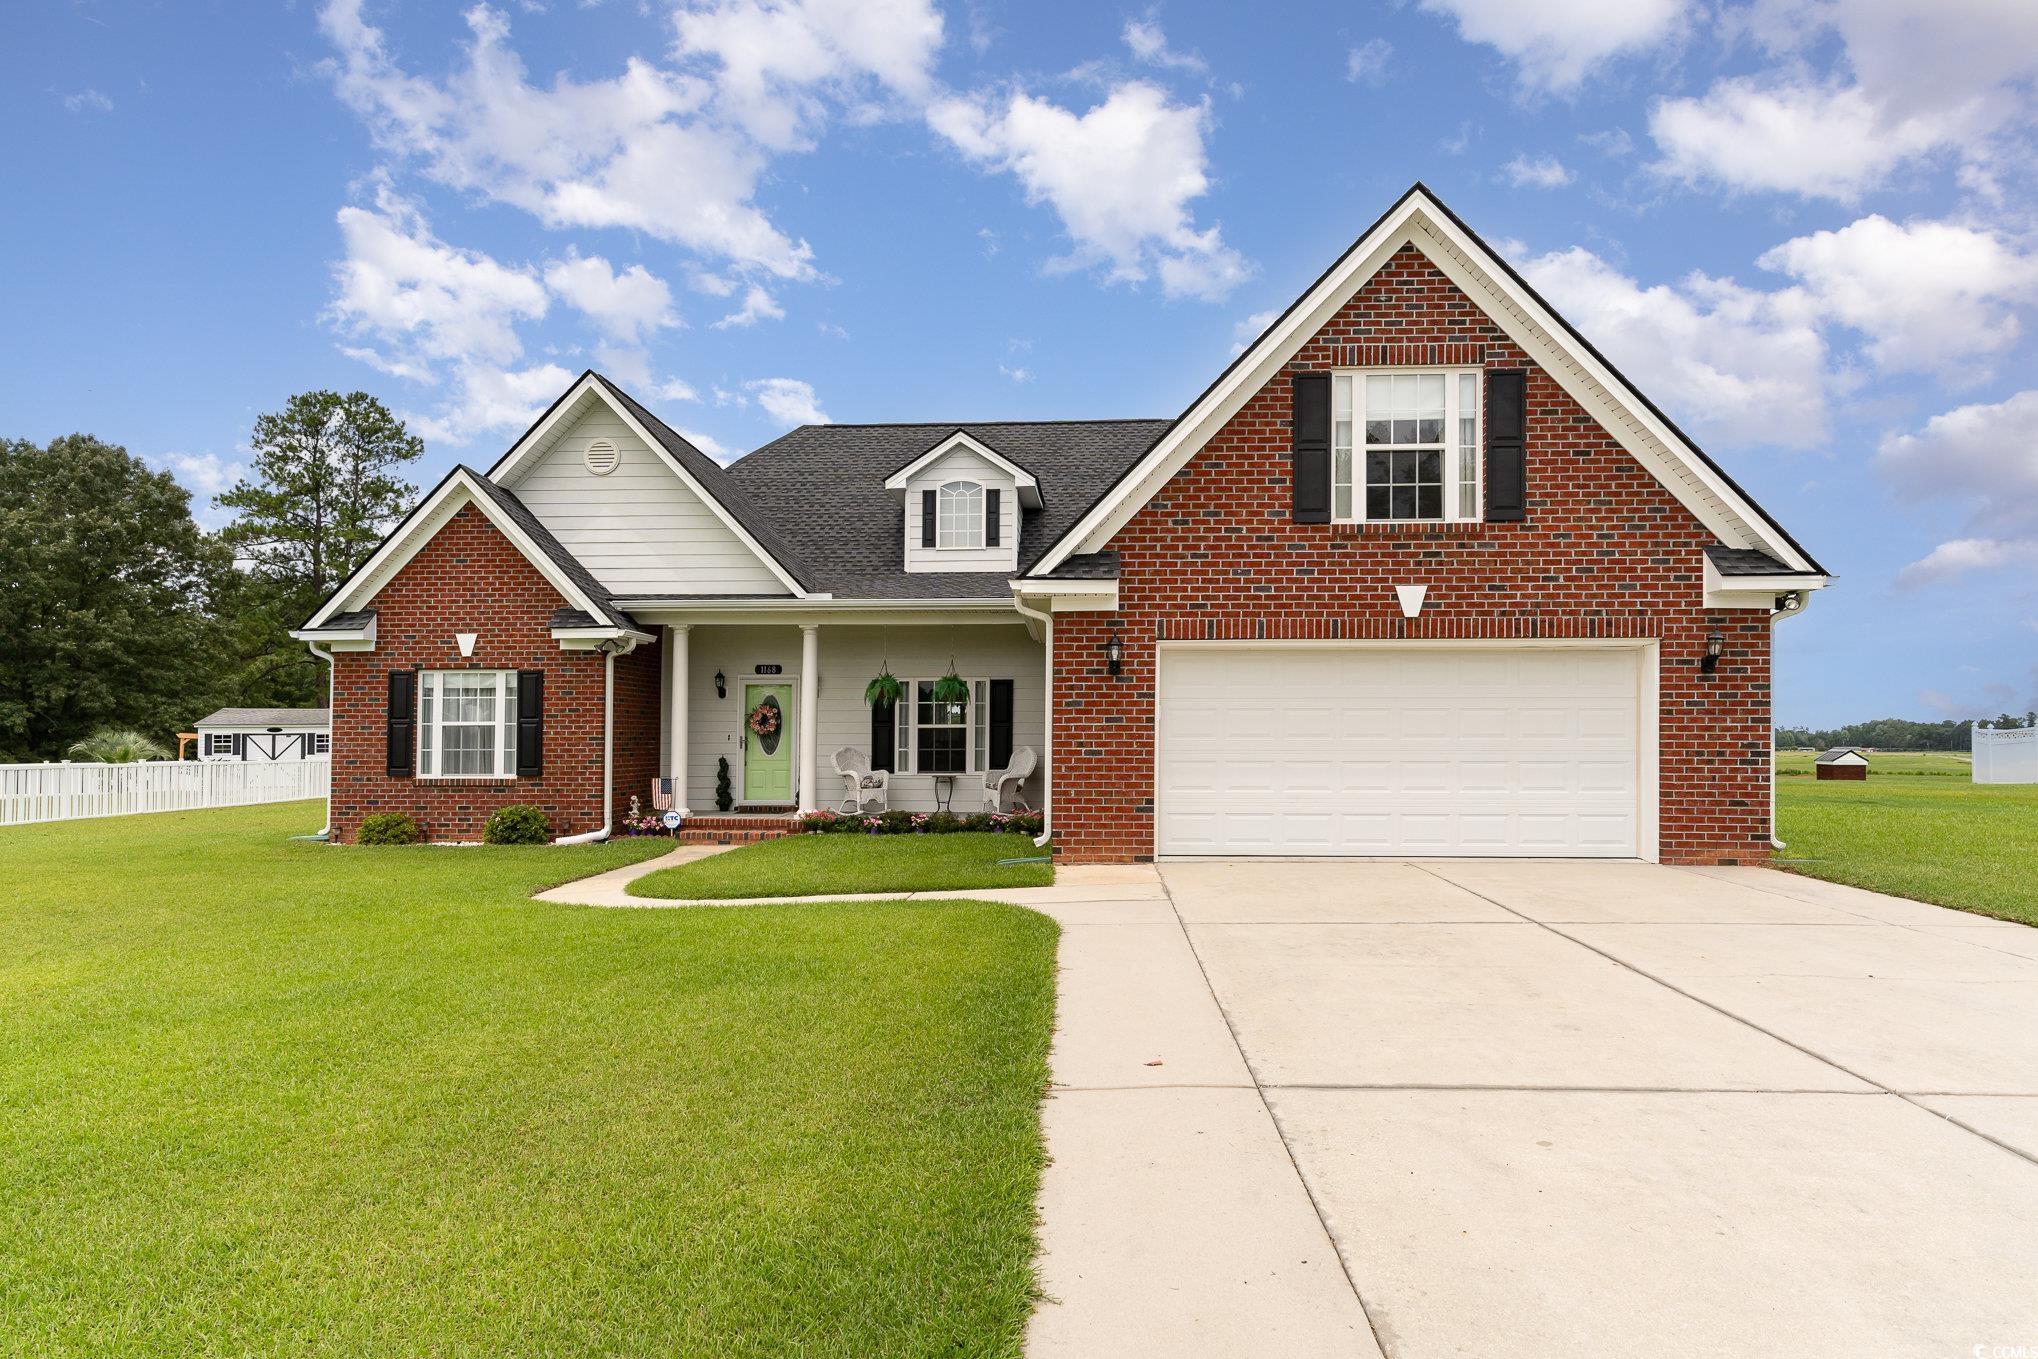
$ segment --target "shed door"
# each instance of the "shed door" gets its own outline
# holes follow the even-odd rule
[[[1635,857],[1640,833],[1641,652],[1637,648],[1263,647],[1162,649],[1157,716],[1157,850],[1166,855],[1522,856]]]

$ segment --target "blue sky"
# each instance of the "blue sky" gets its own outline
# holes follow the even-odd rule
[[[203,505],[236,475],[253,415],[317,385],[375,391],[429,437],[424,483],[458,460],[485,466],[581,367],[600,366],[718,456],[735,456],[801,421],[1172,416],[1413,179],[1426,180],[1841,577],[1779,635],[1778,721],[1986,715],[2038,706],[2038,352],[2033,118],[2038,6],[2023,0],[1417,0],[1381,5],[1113,5],[895,0],[555,0],[472,7],[366,0],[270,5],[23,0],[0,21],[18,76],[0,95],[7,123],[0,397],[8,437],[91,431],[177,473]]]

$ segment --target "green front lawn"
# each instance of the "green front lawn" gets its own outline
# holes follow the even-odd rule
[[[1883,763],[1887,757],[1872,757],[1871,772],[1866,781],[1818,781],[1805,777],[1779,777],[1777,788],[1779,834],[1789,847],[1778,856],[1777,866],[1808,875],[2031,924],[2038,924],[2038,785],[1976,785],[1953,778],[1933,777],[1925,756],[1891,762],[1923,766],[1897,773]]]
[[[707,900],[826,894],[890,893],[1043,886],[1053,883],[1052,863],[999,866],[1000,859],[1045,856],[1028,836],[1011,833],[968,833],[880,836],[838,833],[798,834],[729,850],[688,864],[651,873],[631,883],[626,890],[632,895],[664,899]]]
[[[0,1355],[555,1355],[850,1356],[1017,1355],[1027,1313],[1056,927],[1040,915],[989,903],[945,902],[649,912],[571,908],[529,902],[533,889],[660,852],[656,840],[572,849],[365,849],[289,842],[320,823],[315,803],[0,829]]]

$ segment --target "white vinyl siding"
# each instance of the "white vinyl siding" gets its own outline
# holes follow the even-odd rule
[[[786,588],[755,553],[717,517],[716,511],[685,485],[665,457],[642,442],[609,410],[600,406],[577,420],[510,488],[552,532],[610,591],[620,594],[787,594]],[[587,446],[597,438],[614,444],[620,457],[616,468],[606,475],[591,474],[586,463]]]
[[[831,774],[831,756],[845,746],[870,754],[871,714],[862,697],[869,680],[887,663],[901,677],[939,677],[953,663],[960,675],[1014,680],[1013,748],[1032,747],[1045,765],[1044,648],[1019,624],[974,624],[951,627],[824,625],[819,630],[820,677],[817,733],[818,803],[830,807],[840,801],[841,780]],[[689,739],[688,804],[695,812],[713,813],[717,758],[728,757],[734,786],[740,792],[741,687],[759,664],[782,664],[785,673],[773,679],[790,684],[797,702],[800,637],[797,627],[696,625],[689,636]],[[933,775],[894,773],[891,806],[932,812],[936,805]],[[988,691],[983,702],[971,702],[972,734],[978,745],[988,748]],[[971,774],[957,776],[954,806],[973,811]],[[1037,771],[1021,795],[1038,804],[1041,775]],[[725,675],[729,697],[717,700],[713,678],[718,669]],[[661,698],[661,714],[669,711],[669,688]],[[661,748],[661,770],[668,753]]]
[[[1021,513],[1016,487],[1009,473],[967,447],[956,447],[918,471],[906,489],[904,523],[904,569],[910,572],[1016,572]],[[958,483],[974,484],[986,491],[999,491],[999,543],[995,546],[957,547],[923,547],[923,491],[935,491],[938,501],[943,487]],[[973,540],[982,543],[983,535],[978,533]]]
[[[1362,646],[1163,647],[1158,678],[1156,773],[1158,853],[1182,855],[1467,856],[1633,857],[1653,850],[1648,789],[1654,787],[1652,669],[1639,647]]]

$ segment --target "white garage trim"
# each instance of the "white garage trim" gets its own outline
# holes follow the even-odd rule
[[[1165,791],[1162,776],[1162,716],[1166,699],[1166,657],[1172,654],[1217,651],[1283,652],[1381,652],[1391,650],[1523,651],[1580,650],[1634,652],[1636,671],[1636,849],[1638,858],[1652,863],[1660,861],[1660,647],[1656,638],[1515,639],[1166,641],[1158,642],[1153,696],[1152,853],[1160,859]]]

